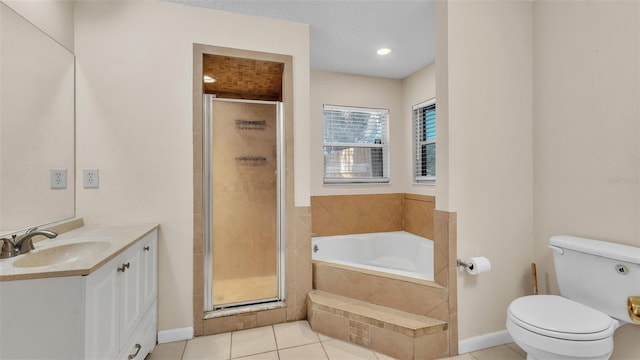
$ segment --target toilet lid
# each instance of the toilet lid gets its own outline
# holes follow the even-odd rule
[[[611,335],[615,329],[613,319],[601,312],[571,300],[556,295],[538,295],[521,297],[515,300],[509,305],[508,313],[515,322],[531,331],[558,338],[574,340],[592,340],[605,338]]]

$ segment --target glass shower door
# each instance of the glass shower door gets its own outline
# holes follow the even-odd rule
[[[249,304],[280,300],[280,240],[278,157],[278,102],[248,101],[217,99],[209,97],[210,110],[209,129],[211,141],[208,160],[210,166],[209,215],[208,236],[211,242],[211,263],[208,268],[212,271],[211,294],[211,310]]]

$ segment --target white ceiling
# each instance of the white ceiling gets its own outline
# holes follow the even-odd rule
[[[310,25],[310,48],[311,67],[315,69],[381,77],[402,79],[435,60],[434,0],[297,0],[167,0],[173,2],[245,14],[286,20]],[[385,56],[376,55],[377,48],[387,47],[392,49],[392,53]]]

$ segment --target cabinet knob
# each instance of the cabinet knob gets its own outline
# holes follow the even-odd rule
[[[144,246],[143,249],[145,251],[149,251],[150,250],[150,246]]]
[[[125,262],[122,266],[117,268],[118,273],[119,272],[123,272],[123,273],[130,267],[130,263],[128,261],[126,264]]]
[[[137,356],[141,349],[141,345],[136,343],[135,348],[136,349],[134,354],[130,354],[128,357],[129,360],[131,360],[135,358]]]

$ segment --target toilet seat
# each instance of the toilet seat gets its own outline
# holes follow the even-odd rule
[[[605,339],[611,337],[615,330],[615,321],[607,315],[584,305],[562,297],[553,295],[524,296],[515,300],[508,307],[508,318],[515,324],[527,330],[540,335],[557,339],[579,341],[591,341]]]

